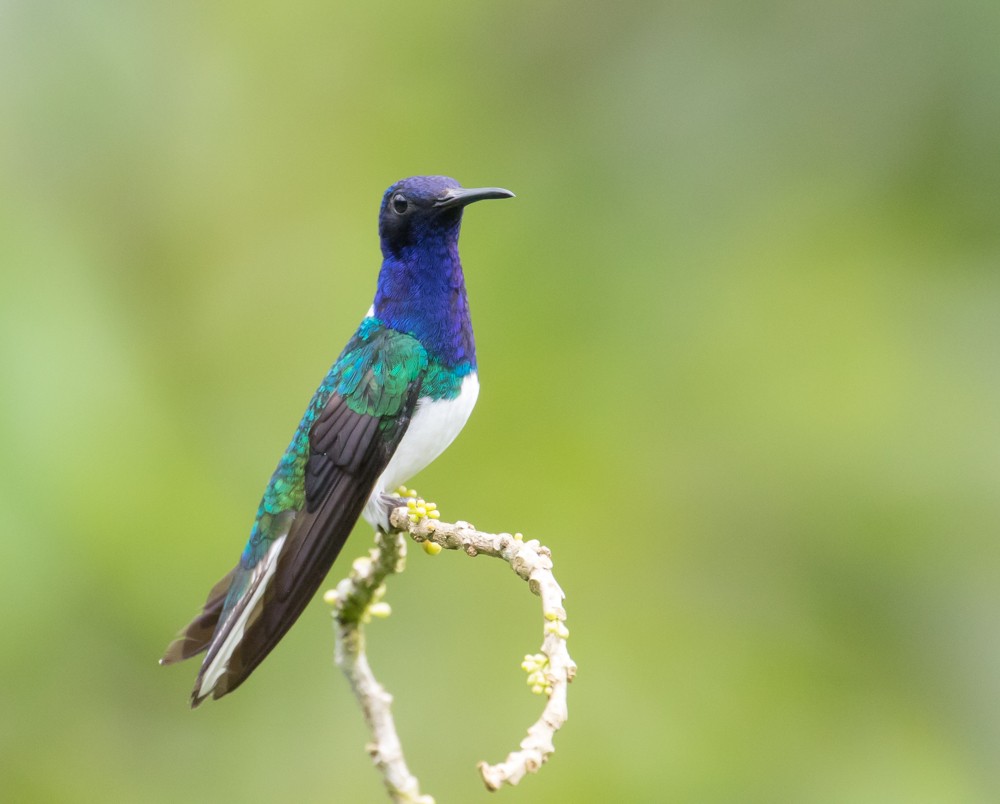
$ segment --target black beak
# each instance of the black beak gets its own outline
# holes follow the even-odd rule
[[[482,200],[507,198],[514,197],[514,193],[506,189],[491,187],[489,188],[456,188],[445,191],[434,203],[434,207],[441,208],[463,207],[471,203]]]

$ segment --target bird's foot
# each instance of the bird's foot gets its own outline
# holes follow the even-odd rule
[[[402,493],[406,487],[401,487],[394,493],[383,493],[380,497],[380,502],[387,512],[393,511],[394,509],[407,506],[408,495]]]

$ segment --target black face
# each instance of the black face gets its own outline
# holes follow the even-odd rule
[[[512,197],[512,192],[496,188],[463,189],[454,179],[442,176],[416,176],[399,181],[385,192],[380,212],[379,231],[384,250],[394,254],[422,238],[433,240],[450,236],[456,237],[462,209],[468,204],[482,199]]]
[[[434,206],[449,190],[460,189],[458,182],[448,177],[436,176],[420,176],[401,180],[387,190],[383,199],[379,222],[379,232],[384,247],[395,253],[413,243],[417,236],[438,225],[454,226],[460,218],[460,208],[451,211],[447,221],[434,221],[442,210]]]

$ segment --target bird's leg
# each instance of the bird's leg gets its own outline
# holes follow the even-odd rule
[[[384,509],[387,522],[389,519],[392,511],[400,507],[406,507],[408,495],[406,492],[411,491],[402,486],[397,489],[395,493],[382,493],[378,499]]]

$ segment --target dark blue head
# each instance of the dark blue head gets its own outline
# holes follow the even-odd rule
[[[451,367],[462,365],[475,366],[475,352],[464,282],[458,251],[458,238],[463,208],[474,201],[514,196],[510,191],[498,188],[463,189],[454,179],[442,176],[417,176],[398,181],[386,191],[380,208],[379,225],[383,262],[374,304],[374,314],[387,325],[418,337],[434,358]]]
[[[406,251],[426,245],[436,245],[442,241],[457,241],[463,207],[478,200],[513,197],[513,192],[499,188],[463,189],[455,179],[444,176],[415,176],[397,182],[387,189],[382,201],[379,219],[379,231],[384,257],[405,258]]]

